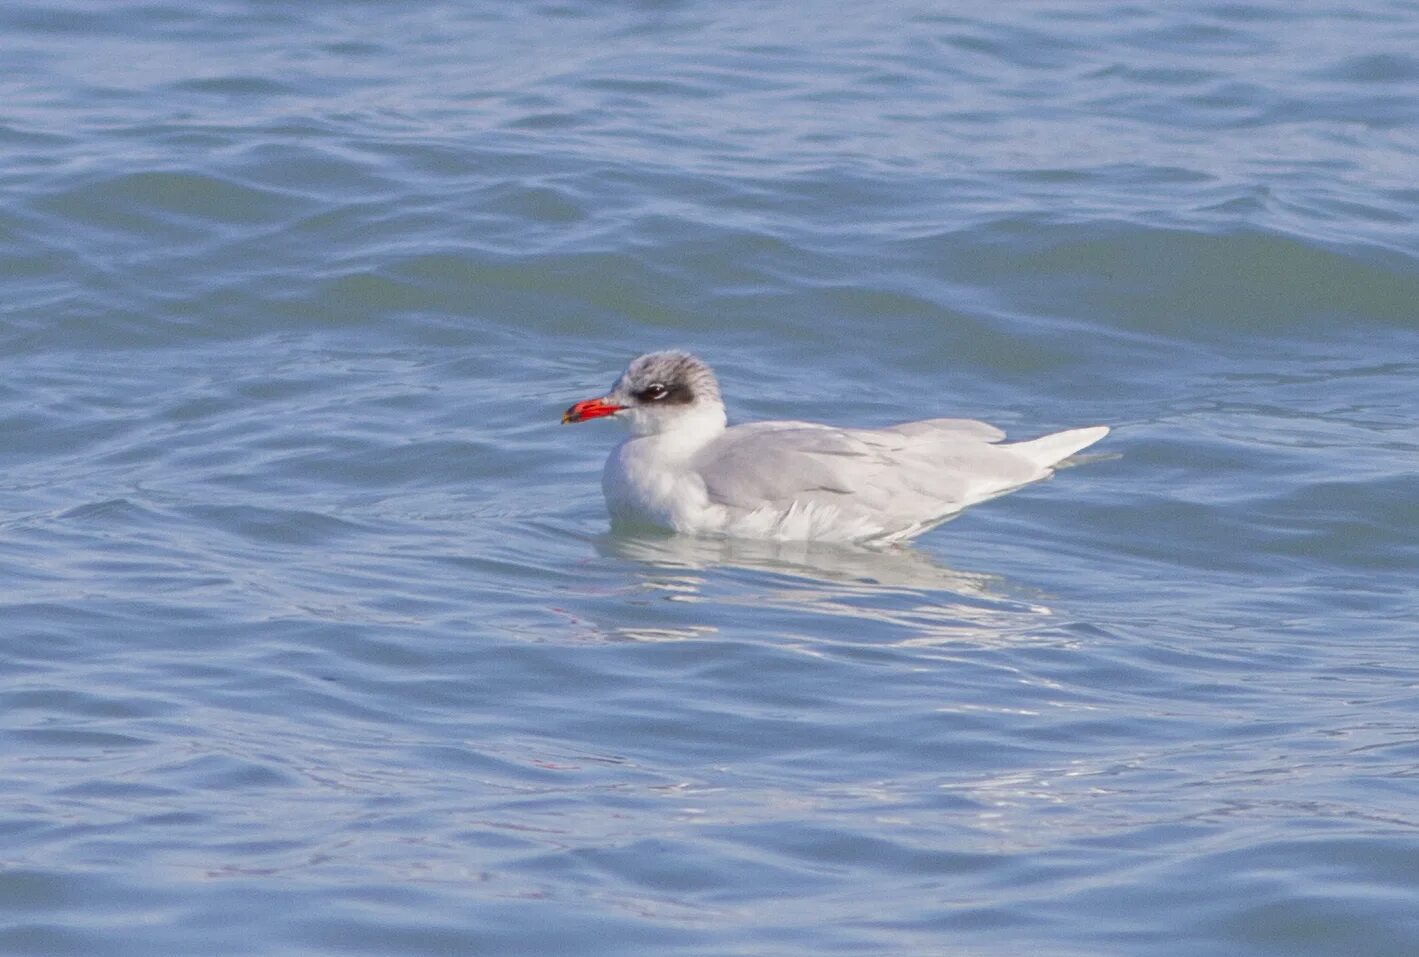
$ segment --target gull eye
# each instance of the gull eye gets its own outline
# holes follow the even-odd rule
[[[641,394],[642,398],[651,401],[657,401],[662,400],[667,396],[668,391],[665,385],[659,382],[648,385]]]

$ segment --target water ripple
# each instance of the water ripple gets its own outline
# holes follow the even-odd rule
[[[0,343],[6,358],[0,393],[0,834],[0,951],[7,953],[927,953],[1144,955],[1414,953],[1414,687],[1416,252],[1415,20],[1404,4],[1150,6],[1053,1],[973,13],[886,2],[845,16],[823,4],[460,5],[155,3],[129,8],[49,0],[0,9],[8,46],[0,143]],[[608,537],[598,481],[611,430],[558,428],[561,408],[605,388],[630,354],[660,345],[696,348],[717,366],[733,416],[829,419],[861,426],[941,414],[990,419],[1020,438],[1090,421],[1114,425],[1104,456],[965,515],[907,549],[881,550]]]

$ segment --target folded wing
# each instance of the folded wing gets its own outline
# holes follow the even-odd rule
[[[703,450],[696,464],[711,502],[733,511],[758,514],[805,512],[829,513],[861,533],[853,537],[900,537],[941,521],[968,506],[1051,474],[1053,463],[1070,452],[1049,459],[1040,443],[1000,444],[1005,433],[985,423],[959,419],[931,419],[879,429],[843,429],[803,422],[761,422],[730,428]],[[1108,430],[1077,430],[1082,447]],[[1072,444],[1066,441],[1047,445],[1050,454]]]

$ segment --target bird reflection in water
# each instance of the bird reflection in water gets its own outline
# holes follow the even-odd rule
[[[1010,584],[1000,577],[951,569],[921,550],[906,546],[879,548],[843,544],[699,538],[675,535],[656,537],[606,534],[593,540],[600,556],[634,563],[631,590],[658,594],[669,602],[718,606],[703,622],[621,625],[609,629],[617,638],[639,640],[691,640],[719,631],[713,622],[725,616],[719,609],[753,608],[764,614],[777,612],[869,621],[893,626],[898,637],[887,644],[897,647],[1016,641],[1052,623],[1050,608],[1026,595],[1026,588]],[[882,634],[880,627],[867,632],[851,628],[814,628],[814,645],[859,644],[863,633]],[[804,638],[801,628],[794,628],[797,638]],[[741,612],[729,616],[742,621]]]

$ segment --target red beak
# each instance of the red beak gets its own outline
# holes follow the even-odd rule
[[[621,411],[624,407],[606,402],[605,397],[601,397],[578,402],[571,406],[563,415],[561,420],[562,424],[580,422],[601,417],[609,416]]]

